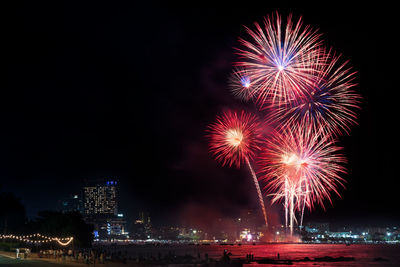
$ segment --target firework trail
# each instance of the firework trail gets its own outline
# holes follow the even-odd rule
[[[323,201],[327,200],[331,202],[331,191],[340,196],[338,190],[338,186],[343,186],[344,179],[340,175],[346,173],[343,163],[347,162],[344,157],[337,152],[342,148],[337,147],[332,137],[323,134],[317,135],[312,132],[310,128],[306,129],[299,128],[294,130],[289,128],[281,133],[277,133],[266,139],[266,147],[263,151],[259,161],[261,167],[260,172],[262,175],[261,179],[266,182],[267,191],[273,196],[272,202],[284,200],[286,223],[289,214],[289,226],[292,233],[295,220],[295,210],[299,211],[306,206],[310,209],[317,203],[324,207]]]
[[[261,128],[256,116],[242,111],[239,115],[235,112],[228,111],[217,117],[217,121],[209,126],[208,132],[209,132],[208,136],[210,143],[209,150],[222,165],[235,166],[239,168],[242,163],[246,163],[250,171],[255,185],[262,210],[266,226],[268,225],[267,215],[262,195],[256,175],[249,161],[254,158],[256,151],[259,151],[262,139]]]
[[[268,227],[268,223],[266,210],[265,207],[263,198],[259,184],[256,174],[251,165],[248,158],[246,158],[246,162],[249,169],[251,173],[253,180],[254,184],[255,184],[259,200],[260,205],[262,210],[266,226]]]
[[[277,13],[276,16],[266,17],[262,28],[258,23],[255,23],[256,30],[246,29],[251,38],[250,41],[240,38],[239,41],[243,47],[237,49],[240,58],[236,64],[239,67],[245,68],[252,83],[257,85],[249,89],[252,91],[251,95],[256,96],[257,103],[262,107],[270,105],[279,105],[294,100],[307,94],[306,87],[314,83],[314,77],[316,73],[315,67],[315,60],[319,60],[323,59],[320,36],[317,32],[308,26],[303,26],[301,17],[296,24],[292,22],[291,14],[287,19],[286,27],[282,28],[282,19]]]
[[[311,127],[315,134],[322,129],[325,134],[335,137],[349,132],[350,126],[356,124],[356,112],[359,108],[359,100],[362,98],[352,89],[355,85],[353,82],[355,73],[350,68],[346,67],[347,62],[340,65],[338,63],[340,56],[336,56],[328,50],[320,61],[316,60],[314,67],[316,71],[315,79],[312,84],[307,85],[307,94],[280,106],[271,107],[269,110],[269,123],[275,123],[278,129],[284,127],[289,127],[293,129]],[[327,58],[329,59],[329,63],[325,63]]]

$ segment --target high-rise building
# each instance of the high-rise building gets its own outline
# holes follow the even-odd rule
[[[145,225],[150,225],[151,223],[151,221],[150,216],[148,212],[141,211],[140,213],[139,211],[139,215],[137,221],[136,219],[136,223],[141,223]]]
[[[103,179],[101,180],[87,181],[85,186],[83,188],[83,215],[86,222],[94,225],[94,235],[96,240],[102,240],[125,239],[129,237],[126,228],[126,221],[122,213],[118,213],[118,192],[117,188],[118,182],[114,179]]]
[[[63,198],[58,201],[58,210],[62,212],[63,213],[74,212],[78,212],[83,213],[83,205],[81,196],[77,194],[73,194],[71,195],[67,195],[69,196]]]
[[[84,216],[110,215],[118,215],[117,194],[117,181],[113,180],[100,180],[98,181],[93,181],[89,183],[83,188],[84,202]]]
[[[147,239],[151,238],[152,234],[152,228],[150,216],[148,212],[146,212],[140,211],[138,217],[134,222],[133,226],[131,230],[132,230],[131,236],[136,239]]]

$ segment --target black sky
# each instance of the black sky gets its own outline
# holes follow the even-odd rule
[[[188,210],[233,216],[240,209],[257,208],[257,201],[246,170],[222,168],[208,155],[204,129],[225,108],[235,108],[247,106],[230,96],[227,84],[238,36],[246,36],[243,25],[250,25],[277,10],[285,16],[291,13],[297,18],[302,15],[305,23],[320,29],[327,44],[343,55],[357,71],[358,92],[364,97],[359,117],[359,126],[354,127],[350,136],[340,139],[348,160],[347,190],[343,191],[342,199],[334,198],[334,205],[307,215],[309,219],[348,222],[398,222],[400,218],[398,203],[398,179],[399,141],[397,128],[399,120],[398,51],[398,10],[392,6],[345,6],[333,3],[329,6],[291,6],[262,1],[264,4],[248,2],[244,5],[225,4],[219,7],[200,4],[195,8],[153,3],[79,2],[62,1],[40,2],[27,1],[1,5],[1,63],[2,67],[0,105],[0,185],[4,191],[11,191],[21,198],[30,216],[43,209],[54,209],[59,197],[78,191],[85,178],[117,177],[121,182],[121,210],[132,217],[138,210],[148,210],[157,219],[168,217],[169,222],[177,221]]]

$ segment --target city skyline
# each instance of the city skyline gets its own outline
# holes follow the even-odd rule
[[[130,217],[135,219],[129,222],[125,218],[127,214],[117,209],[118,204],[118,198],[112,198],[111,207],[105,191],[118,192],[117,181],[104,178],[87,181],[82,186],[80,196],[71,194],[69,199],[74,202],[71,210],[71,205],[62,206],[60,212],[80,212],[86,222],[94,225],[94,241],[99,242],[110,242],[110,240],[116,240],[120,242],[142,242],[146,240],[154,242],[198,242],[202,243],[213,242],[263,242],[265,225],[256,210],[244,210],[235,217],[216,218],[209,227],[189,225],[191,223],[169,225],[164,223],[153,225],[148,211],[141,211]],[[367,223],[353,225],[332,223],[324,221],[309,221],[302,226],[295,227],[295,233],[306,243],[370,243],[383,242],[395,244],[400,241],[400,224],[392,224],[372,225]],[[269,225],[268,242],[281,242],[286,240],[289,230],[282,224]],[[79,199],[81,206],[75,204]],[[89,206],[83,204],[93,202]],[[86,189],[91,189],[89,195]],[[109,212],[110,208],[114,212]]]

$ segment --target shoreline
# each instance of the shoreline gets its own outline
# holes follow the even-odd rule
[[[183,266],[219,266],[223,265],[228,266],[242,266],[246,264],[271,264],[282,265],[315,264],[329,262],[343,262],[342,265],[349,261],[357,265],[354,266],[367,266],[379,263],[381,267],[387,264],[400,263],[400,246],[387,244],[362,244],[351,246],[347,246],[343,244],[305,244],[299,243],[281,244],[273,244],[269,243],[265,245],[218,246],[220,245],[204,246],[175,245],[162,246],[146,245],[134,246],[110,247],[110,250],[119,251],[123,252],[124,248],[127,248],[129,253],[119,258],[105,259],[105,263],[101,265],[97,259],[95,265],[109,267],[132,266],[172,266],[176,265]],[[21,261],[34,262],[43,262],[60,266],[93,266],[93,262],[89,265],[83,261],[77,262],[75,258],[69,257],[64,258],[41,257],[35,252],[29,255],[27,259],[21,259]],[[6,252],[0,251],[0,256],[4,256],[10,258],[15,258],[15,252]]]
[[[178,257],[174,256],[168,259],[155,259],[155,258],[130,261],[123,263],[115,262],[95,263],[85,264],[87,263],[76,262],[67,260],[65,261],[61,261],[57,259],[50,259],[35,257],[30,257],[26,259],[19,259],[19,261],[43,261],[55,264],[73,266],[90,266],[95,265],[109,267],[132,266],[169,266],[173,265],[188,266],[218,266],[222,264],[225,266],[242,266],[245,264],[268,264],[291,265],[296,262],[344,262],[355,261],[355,258],[341,256],[336,258],[328,256],[317,258],[312,258],[306,257],[302,259],[284,259],[265,257],[255,257],[251,254],[246,255],[246,258],[230,258],[229,253],[224,253],[219,260],[211,259],[196,259],[195,257],[188,255]],[[17,260],[15,257],[15,253],[0,251],[0,256],[11,258]]]

